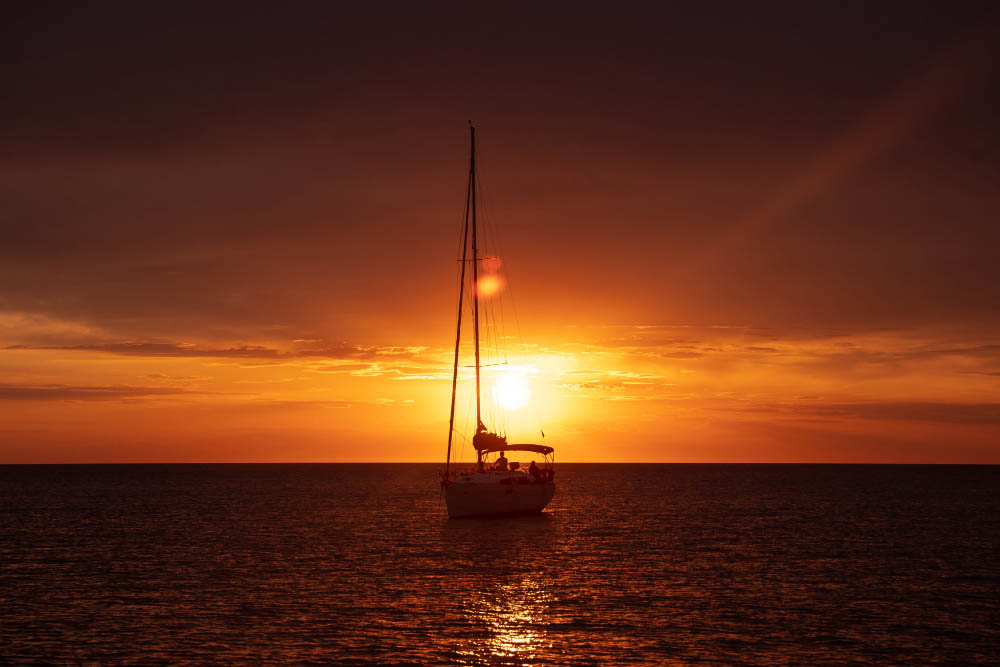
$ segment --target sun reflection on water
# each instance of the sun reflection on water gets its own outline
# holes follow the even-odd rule
[[[470,664],[479,664],[484,660],[489,664],[506,664],[529,665],[537,658],[538,654],[552,648],[552,644],[545,630],[548,620],[548,607],[552,597],[536,578],[526,576],[519,581],[499,583],[464,604],[464,610],[477,626],[485,630],[482,638],[473,641],[471,647],[458,651],[459,655],[470,660]]]

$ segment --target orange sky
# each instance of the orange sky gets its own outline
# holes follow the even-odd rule
[[[390,5],[375,10],[320,6],[289,12],[265,4],[240,11],[109,6],[20,15],[7,29],[10,102],[0,113],[5,152],[0,158],[0,463],[171,461],[438,461],[445,454],[457,280],[455,270],[467,168],[467,118],[477,121],[486,222],[503,262],[510,365],[487,371],[487,397],[500,374],[529,385],[531,400],[505,417],[512,439],[537,441],[542,428],[561,461],[1000,462],[1000,219],[996,21],[987,3],[954,9],[912,3],[815,8],[779,3],[757,11],[726,3],[712,10],[639,5],[615,15],[585,8],[533,10],[512,5],[476,16]],[[462,392],[458,422],[468,432],[469,391]]]

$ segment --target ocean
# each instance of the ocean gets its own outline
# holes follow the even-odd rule
[[[439,488],[439,465],[425,464],[173,465],[0,466],[0,663],[172,663],[498,665],[911,665],[1000,664],[1000,466],[558,464],[557,495],[547,512],[533,517],[448,520]]]

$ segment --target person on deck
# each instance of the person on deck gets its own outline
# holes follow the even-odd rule
[[[501,451],[499,457],[496,461],[496,469],[499,471],[506,471],[508,467],[508,461],[503,451]]]
[[[536,465],[535,461],[531,461],[530,465],[528,470],[529,474],[537,480],[539,475],[539,470]]]

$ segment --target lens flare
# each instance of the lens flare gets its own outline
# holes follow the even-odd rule
[[[481,265],[484,272],[495,274],[500,271],[502,264],[501,259],[495,255],[483,257]]]
[[[477,286],[477,290],[480,296],[485,297],[493,296],[501,291],[505,285],[505,281],[500,274],[487,274],[479,278]]]

